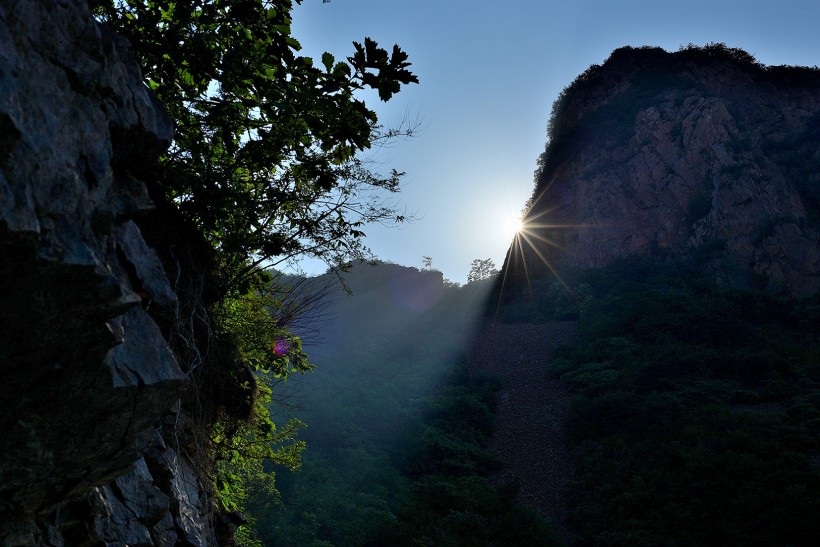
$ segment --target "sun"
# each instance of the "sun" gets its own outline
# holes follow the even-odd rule
[[[524,226],[520,217],[520,216],[511,214],[501,220],[500,227],[505,237],[511,239],[517,236]]]

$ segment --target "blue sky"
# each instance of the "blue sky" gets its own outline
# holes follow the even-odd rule
[[[415,138],[379,152],[377,160],[406,173],[400,200],[419,220],[399,228],[369,227],[366,242],[379,258],[421,268],[424,255],[433,257],[433,266],[453,281],[464,282],[473,258],[492,258],[499,268],[512,238],[506,226],[521,210],[532,191],[536,159],[545,147],[548,115],[559,92],[590,65],[603,62],[614,49],[626,45],[653,45],[673,51],[689,43],[721,42],[744,49],[765,64],[820,65],[820,1],[772,0],[651,1],[583,0],[564,2],[509,0],[502,2],[450,0],[334,0],[324,5],[321,0],[306,0],[294,10],[294,36],[302,42],[304,54],[318,58],[323,50],[340,57],[353,53],[351,43],[370,36],[386,48],[395,43],[408,53],[421,84],[408,87],[387,104],[368,100],[384,124],[393,125],[407,115],[420,121],[422,131]],[[305,262],[306,273],[322,273],[324,266]]]

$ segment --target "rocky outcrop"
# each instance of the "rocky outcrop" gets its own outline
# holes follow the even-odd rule
[[[127,42],[98,25],[82,1],[66,0],[13,0],[0,4],[0,304],[0,427],[3,437],[0,461],[0,545],[79,545],[214,544],[206,516],[210,505],[191,466],[174,443],[174,408],[189,382],[147,309],[173,309],[177,300],[155,252],[147,245],[133,219],[153,206],[141,178],[171,141],[173,124],[143,83]]]
[[[550,142],[542,156],[524,232],[505,267],[511,278],[542,275],[554,268],[560,273],[604,266],[624,257],[638,256],[695,267],[718,282],[735,287],[795,296],[814,295],[820,288],[820,72],[816,69],[759,66],[746,52],[717,45],[669,53],[657,48],[621,48],[601,66],[593,66],[576,80],[556,102],[550,124]]]

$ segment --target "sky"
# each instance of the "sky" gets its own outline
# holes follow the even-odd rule
[[[451,281],[465,283],[472,260],[491,258],[500,269],[514,232],[512,226],[532,193],[535,164],[547,141],[546,127],[552,105],[560,92],[592,64],[601,64],[617,47],[651,45],[674,51],[685,45],[718,42],[744,49],[763,64],[820,66],[820,0],[688,0],[578,0],[561,2],[528,0],[485,1],[447,0],[305,0],[293,11],[293,33],[303,46],[302,54],[319,59],[324,50],[339,58],[353,54],[352,42],[370,37],[389,50],[396,43],[405,51],[421,84],[408,86],[386,104],[371,96],[363,97],[386,127],[407,119],[418,123],[417,136],[377,152],[375,159],[382,166],[405,172],[399,203],[418,220],[395,228],[368,226],[365,242],[379,259],[422,268],[424,255]],[[306,261],[301,265],[306,274],[321,274],[326,268],[323,264]]]

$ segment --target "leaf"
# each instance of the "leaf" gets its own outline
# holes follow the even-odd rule
[[[322,55],[322,63],[328,73],[332,70],[335,59],[333,55],[325,51]]]
[[[351,69],[348,64],[343,62],[338,62],[333,69],[333,76],[340,79],[343,78],[349,78],[351,75]]]

